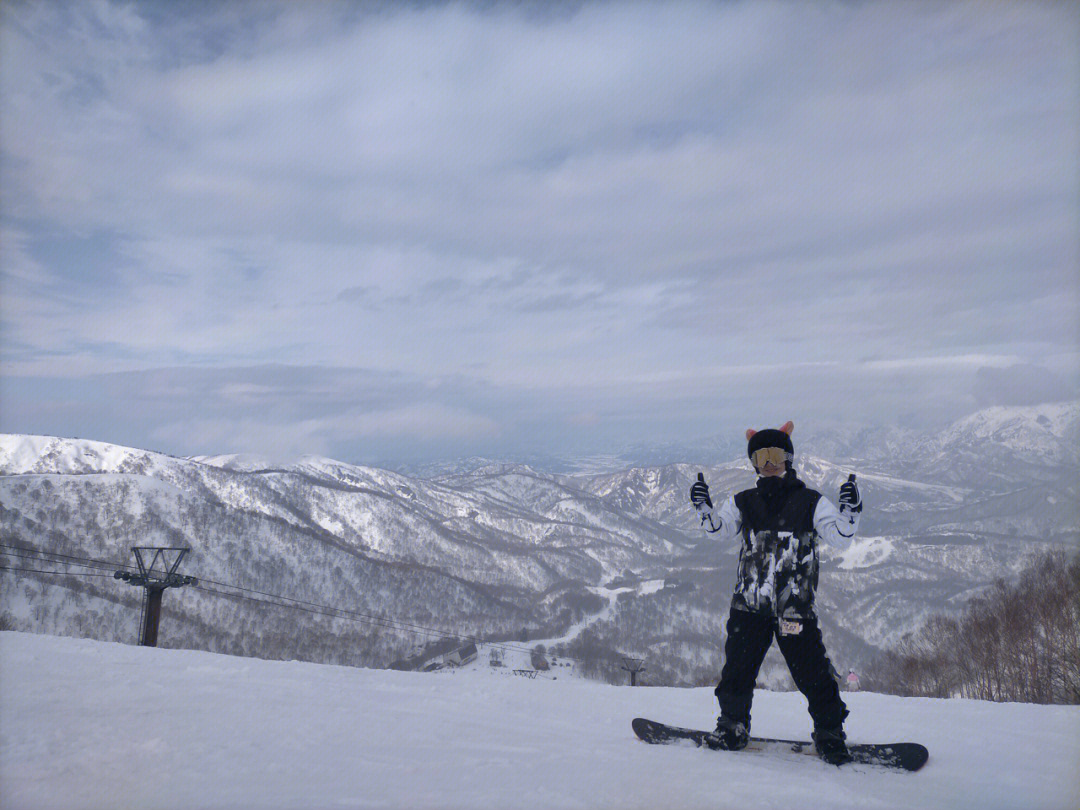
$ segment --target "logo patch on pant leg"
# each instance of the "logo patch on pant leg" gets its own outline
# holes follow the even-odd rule
[[[803,628],[803,624],[798,621],[794,621],[783,619],[779,619],[779,630],[781,635],[786,636],[799,635]]]

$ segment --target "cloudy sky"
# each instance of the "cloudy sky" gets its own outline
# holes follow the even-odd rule
[[[1069,3],[706,2],[698,3],[78,3],[11,0],[0,12],[0,430],[102,439],[178,453],[324,454],[359,462],[613,451],[630,444],[723,435],[794,419],[801,427],[883,424],[931,427],[982,406],[1073,398],[1080,382],[1080,6]]]

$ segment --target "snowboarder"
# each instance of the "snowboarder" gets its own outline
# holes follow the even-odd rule
[[[847,690],[852,692],[859,691],[860,685],[860,679],[853,669],[849,669],[849,672],[846,678]]]
[[[806,696],[814,727],[813,738],[818,754],[827,762],[838,765],[850,760],[843,723],[848,714],[824,646],[813,603],[818,579],[818,543],[820,539],[846,546],[857,531],[863,504],[853,474],[839,489],[839,510],[823,495],[805,486],[793,469],[794,450],[790,435],[794,426],[789,420],[781,429],[747,430],[748,454],[759,477],[755,487],[730,496],[715,512],[703,474],[691,487],[690,498],[705,531],[723,541],[741,538],[737,580],[726,628],[725,661],[716,691],[721,713],[708,744],[735,751],[747,745],[754,685],[764,657],[775,637],[797,687]]]

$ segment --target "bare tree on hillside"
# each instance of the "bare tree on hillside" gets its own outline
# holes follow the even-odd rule
[[[959,620],[939,615],[931,617],[918,632],[906,634],[897,648],[885,652],[867,669],[867,687],[897,694],[941,697],[958,696],[997,701],[1019,701],[1039,703],[1080,703],[1080,554],[1070,559],[1061,551],[1048,553],[1031,563],[1014,586],[998,579],[982,596],[972,600]]]

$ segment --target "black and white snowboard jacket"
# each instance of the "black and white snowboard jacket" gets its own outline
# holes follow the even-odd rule
[[[822,539],[837,547],[846,548],[858,530],[860,512],[842,511],[818,492],[807,487],[791,470],[783,477],[760,477],[755,488],[742,491],[728,498],[715,513],[706,506],[699,509],[702,525],[706,532],[725,541],[742,535],[737,581],[731,609],[756,612],[791,620],[814,617],[814,599],[818,578],[818,542]]]

